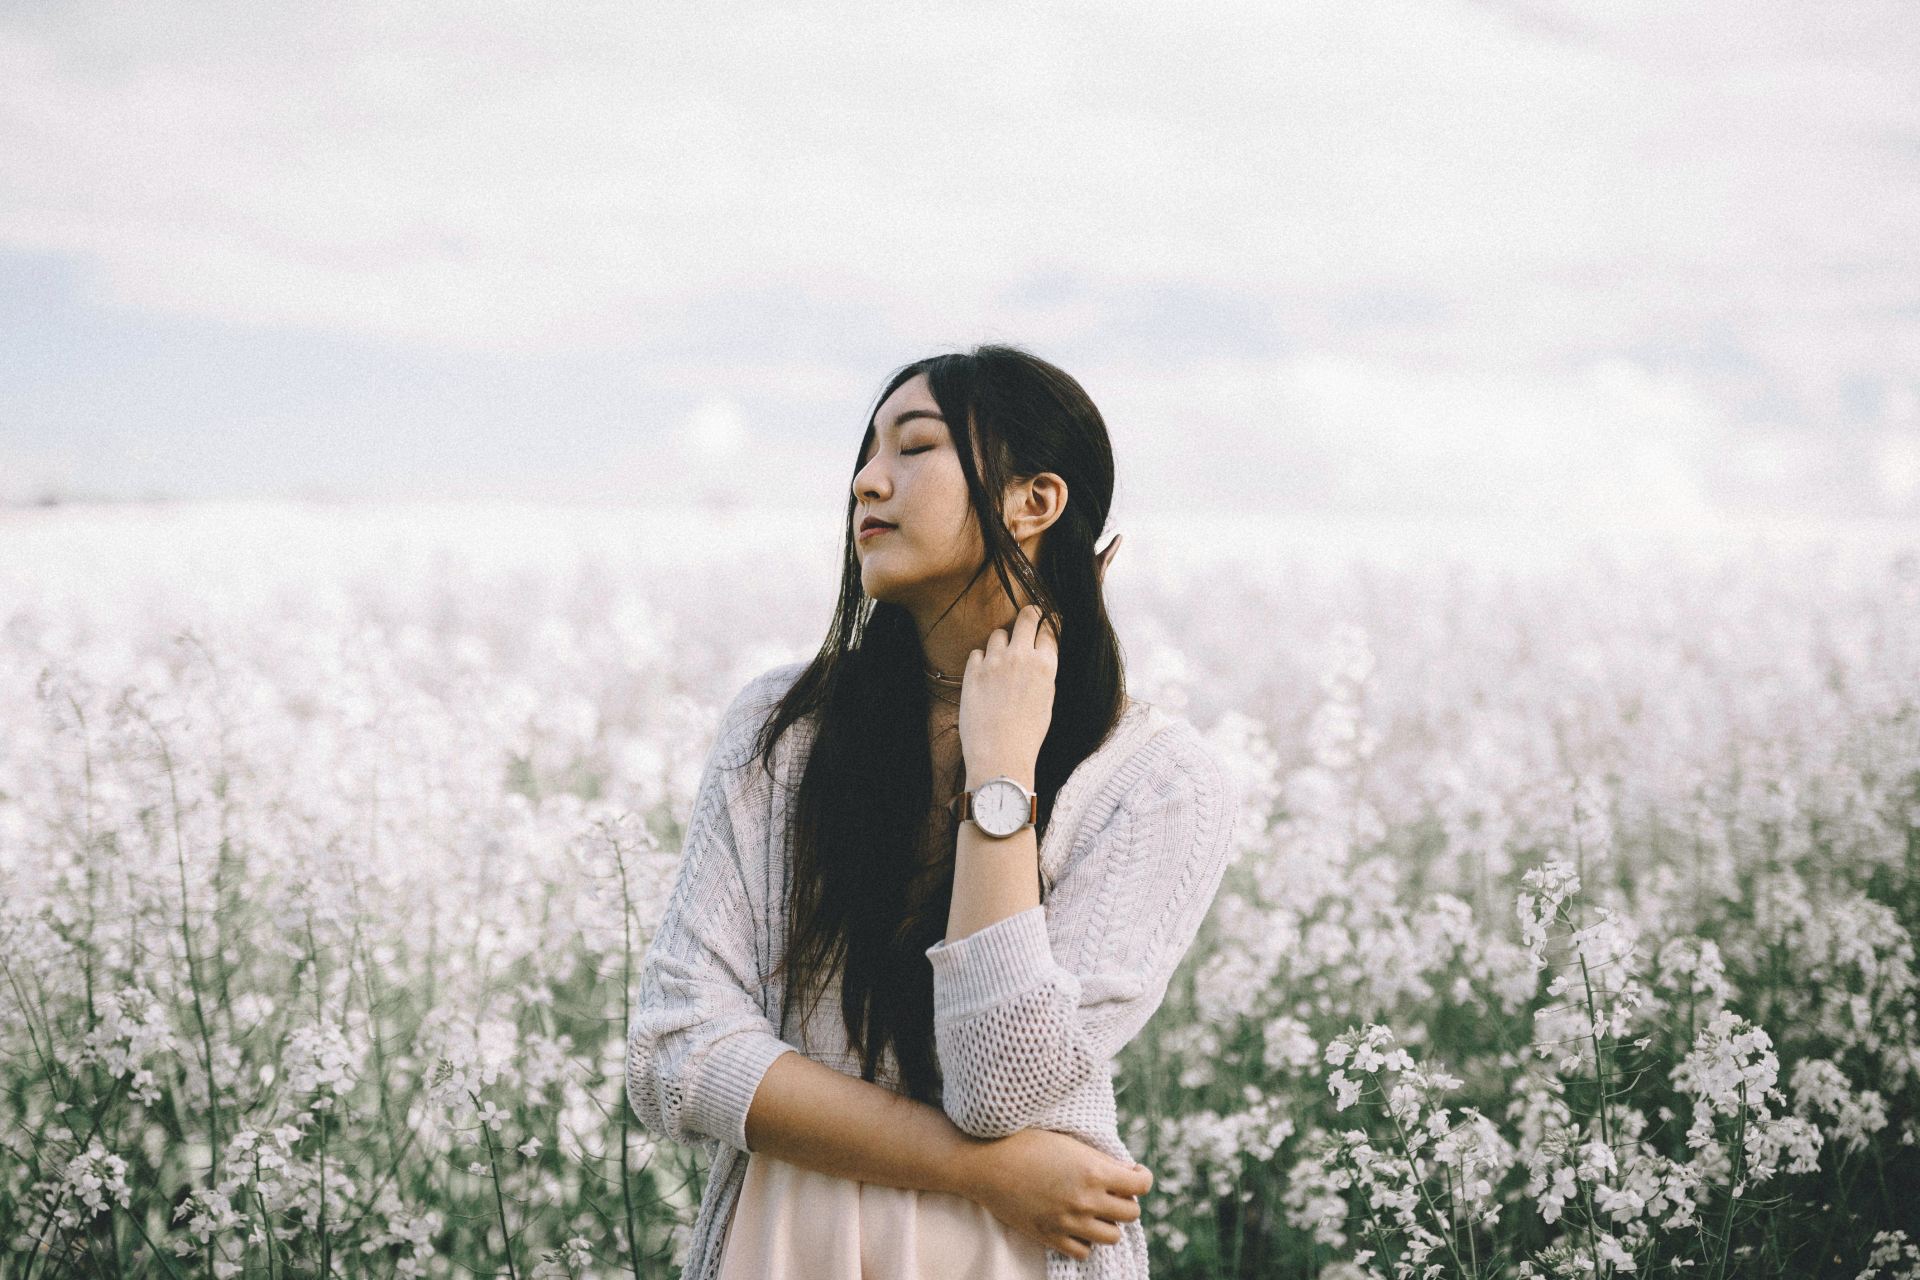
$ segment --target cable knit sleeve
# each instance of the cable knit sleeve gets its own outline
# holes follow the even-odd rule
[[[1211,906],[1230,859],[1237,813],[1229,776],[1204,740],[1183,721],[1140,748],[1157,754],[1092,839],[1091,848],[1068,866],[1044,903],[998,921],[956,941],[935,943],[926,953],[933,967],[936,1053],[943,1079],[943,1107],[957,1126],[979,1138],[1002,1137],[1031,1126],[1108,1064],[1154,1014]],[[1050,938],[1049,913],[1092,921],[1088,937]]]
[[[698,784],[675,883],[642,965],[626,1056],[626,1094],[643,1127],[657,1138],[684,1144],[720,1142],[748,1152],[745,1119],[756,1090],[774,1060],[796,1047],[782,1040],[756,999],[754,922],[748,889],[747,859],[762,857],[764,834],[753,828],[751,806],[738,805],[733,774],[746,768],[767,678],[762,675],[730,704]],[[745,810],[737,830],[736,811]]]

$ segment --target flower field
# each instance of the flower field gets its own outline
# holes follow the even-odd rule
[[[1920,1276],[1920,978],[1920,555],[1893,545],[1840,557],[1807,550],[1490,565],[1444,557],[1181,556],[1133,533],[1107,582],[1134,694],[1191,717],[1228,759],[1244,793],[1237,860],[1165,1007],[1116,1065],[1123,1134],[1157,1182],[1143,1202],[1157,1276]],[[688,544],[682,525],[605,523],[560,537],[537,517],[337,529],[283,513],[166,517],[105,512],[9,516],[0,543],[0,1276],[670,1276],[684,1248],[707,1158],[640,1132],[621,1089],[627,1008],[718,712],[749,677],[818,645],[837,569],[836,528]]]

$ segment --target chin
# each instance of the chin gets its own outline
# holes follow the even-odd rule
[[[905,605],[912,594],[912,589],[918,583],[902,582],[895,575],[870,571],[862,574],[862,588],[865,596],[881,602]]]

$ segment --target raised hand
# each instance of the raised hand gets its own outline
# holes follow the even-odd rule
[[[984,648],[971,651],[964,670],[958,725],[969,785],[1004,772],[1031,787],[1039,751],[1050,726],[1058,659],[1058,640],[1051,625],[1043,623],[1038,605],[1025,605],[1008,627],[993,630]]]

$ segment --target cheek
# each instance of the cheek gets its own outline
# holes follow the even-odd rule
[[[971,502],[965,479],[956,459],[949,457],[948,464],[942,468],[937,478],[937,486],[941,508],[956,522],[971,521]]]
[[[956,467],[950,485],[944,487],[940,500],[940,518],[936,522],[944,531],[943,536],[956,559],[970,559],[969,547],[978,543],[979,538],[965,480]]]

